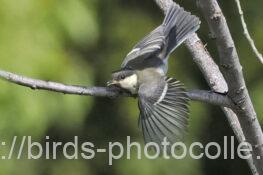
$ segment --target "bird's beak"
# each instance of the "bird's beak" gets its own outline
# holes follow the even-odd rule
[[[107,82],[107,86],[110,86],[118,84],[119,83],[115,80],[111,80]]]

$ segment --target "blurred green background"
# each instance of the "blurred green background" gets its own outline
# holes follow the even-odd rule
[[[163,17],[162,13],[152,0],[0,0],[0,69],[9,71],[36,78],[61,82],[71,84],[104,86],[112,71],[119,69],[122,60],[136,42],[162,22]],[[80,137],[84,141],[92,141],[98,147],[106,147],[109,141],[118,141],[126,143],[126,136],[130,135],[133,141],[139,141],[143,144],[142,135],[137,126],[138,111],[136,99],[128,98],[109,99],[103,98],[73,96],[41,91],[35,91],[5,82],[0,80],[0,139],[10,145],[11,140],[15,135],[20,137],[25,135],[32,136],[34,140],[44,143],[46,136],[50,136],[50,141],[59,141],[63,142],[72,141],[75,135]],[[195,160],[188,158],[181,160],[165,160],[160,158],[156,160],[137,160],[134,154],[131,160],[123,160],[114,161],[113,166],[107,166],[108,158],[107,154],[100,153],[92,160],[67,160],[61,156],[56,160],[28,160],[24,158],[20,160],[0,160],[0,174],[7,175],[15,174],[86,175],[100,175],[141,174],[145,175],[174,174],[194,175],[211,174],[250,174],[246,162],[237,158],[233,160],[224,160],[222,156],[216,160],[208,160],[204,158],[200,160]],[[239,18],[234,1],[225,0],[220,2],[237,46],[248,87],[260,121],[263,122],[263,71],[262,67],[255,57],[243,35]],[[233,134],[220,108],[206,104],[191,101],[191,109],[189,132],[186,143],[197,141],[204,143],[216,141],[222,144],[224,136],[229,136]],[[188,89],[209,89],[203,77],[185,47],[181,46],[171,55],[169,75],[175,77],[185,83]],[[262,0],[246,1],[241,1],[249,29],[260,51],[263,52],[263,25]],[[217,51],[213,40],[209,39],[207,26],[196,6],[196,2],[191,0],[178,0],[177,2],[186,9],[199,16],[203,22],[198,33],[215,59],[218,60]],[[8,154],[8,146],[0,146],[0,156]]]

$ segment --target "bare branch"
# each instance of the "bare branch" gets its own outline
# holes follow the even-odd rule
[[[228,91],[228,87],[226,82],[216,63],[214,61],[209,53],[200,39],[197,35],[198,34],[194,34],[186,40],[185,44],[192,56],[194,61],[197,65],[203,74],[208,84],[212,90],[218,92],[225,93]]]
[[[193,34],[193,35],[189,37],[190,38],[186,40],[185,44],[188,49],[192,55],[194,61],[197,65],[203,74],[211,89],[212,89],[217,92],[221,92],[223,93],[228,91],[228,87],[226,82],[223,76],[218,67],[209,53],[204,46],[197,34]],[[237,138],[240,143],[244,141],[245,141],[245,137],[241,127],[238,119],[236,115],[231,109],[222,107],[222,111],[223,110],[230,125]],[[172,0],[154,0],[157,4],[164,12],[165,14],[170,4],[174,2]],[[252,158],[246,159],[246,160],[250,168],[253,175],[258,175],[257,170],[253,162]],[[250,154],[250,152],[245,152],[246,155]]]
[[[128,97],[132,97],[133,96],[129,93],[121,91],[119,88],[109,87],[88,87],[72,85],[67,85],[60,83],[48,81],[38,80],[40,79],[34,79],[27,77],[19,75],[13,73],[0,70],[0,76],[1,78],[10,82],[16,84],[23,86],[28,87],[34,90],[45,90],[62,93],[65,94],[70,94],[87,96],[91,96],[106,97],[114,98],[122,96]],[[216,93],[210,92],[211,91],[198,90],[194,90],[192,91],[188,91],[187,94],[191,100],[194,100],[208,103],[216,105],[228,107],[232,107],[233,105],[231,101],[227,96]]]
[[[79,86],[65,85],[60,83],[52,82],[48,82],[41,80],[37,80],[21,76],[9,72],[1,71],[0,69],[0,77],[1,77],[11,82],[34,89],[38,89],[47,90],[69,94],[85,95],[107,97],[130,96],[129,94],[121,92],[119,89],[114,89],[106,87],[88,87],[90,88]],[[227,85],[221,73],[211,57],[196,34],[195,34],[187,40],[186,45],[192,54],[195,61],[204,75],[207,81],[211,88],[218,92],[227,92]],[[224,106],[233,107],[229,100],[226,96],[215,93],[203,91],[196,91],[189,91],[188,93],[189,97],[193,100],[198,100]],[[240,142],[245,140],[238,120],[235,114],[228,108],[223,108],[224,111],[237,137]],[[170,0],[155,0],[164,12],[166,12],[169,6],[174,1]],[[253,169],[254,165],[251,159],[247,159],[248,162],[252,170],[253,174],[257,174],[256,169],[254,172]]]
[[[201,9],[208,23],[211,33],[216,37],[216,41],[217,47],[219,53],[222,72],[227,82],[229,89],[228,93],[229,97],[233,100],[237,107],[235,111],[238,117],[246,139],[253,147],[252,155],[254,163],[256,167],[259,174],[263,174],[263,136],[261,128],[258,120],[245,83],[241,65],[240,64],[239,59],[234,43],[224,16],[218,4],[217,0],[199,0]]]
[[[230,124],[231,128],[235,128],[233,131],[239,143],[245,143],[246,139],[245,139],[243,131],[241,127],[238,119],[236,115],[231,109],[224,107],[222,109],[226,116],[233,116],[231,117],[227,117],[227,119]],[[245,160],[247,161],[249,168],[250,166],[251,173],[254,175],[258,175],[257,169],[256,168],[253,162],[253,160],[250,156],[250,158]],[[247,156],[248,156],[252,154],[248,151],[244,151],[244,155]],[[247,144],[246,147],[247,148],[248,148]]]
[[[251,37],[249,32],[247,28],[247,25],[244,18],[244,14],[239,0],[235,0],[238,10],[240,16],[241,22],[244,32],[244,34],[250,45],[252,49],[259,61],[263,64],[263,59],[262,54],[258,51],[252,38]]]
[[[227,107],[234,107],[234,105],[226,96],[226,95],[219,94],[211,91],[199,90],[194,90],[187,92],[188,96],[193,100],[205,102],[216,105]]]
[[[0,76],[1,78],[10,82],[16,84],[31,88],[31,89],[35,90],[39,89],[40,90],[45,90],[67,94],[83,95],[88,96],[109,97],[115,97],[120,96],[121,92],[115,88],[101,87],[89,87],[89,88],[82,86],[71,85],[67,85],[60,83],[49,81],[45,81],[37,79],[34,79],[9,72],[0,70]],[[127,93],[122,93],[123,96],[129,96],[129,94]]]
[[[195,33],[193,36],[189,38],[186,42],[186,46],[189,50],[192,55],[193,59],[203,74],[206,80],[211,88],[212,89],[217,92],[227,92],[228,88],[225,80],[217,65],[216,64],[209,53],[204,46],[202,42]],[[234,112],[230,109],[225,107],[221,107],[226,116],[227,119],[238,141],[241,143],[245,141],[245,137],[239,122],[238,118]],[[251,157],[250,159],[246,159],[247,162],[253,175],[258,175],[256,168]],[[245,151],[244,153],[245,155],[249,155],[251,153]]]

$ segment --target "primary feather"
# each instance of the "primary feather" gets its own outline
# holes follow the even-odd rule
[[[188,101],[189,99],[182,84],[178,81],[174,79],[170,78],[163,78],[156,80],[157,82],[152,83],[159,83],[164,85],[162,86],[154,86],[155,88],[150,83],[142,84],[140,87],[138,95],[139,97],[139,107],[140,111],[139,124],[142,129],[144,137],[146,143],[149,142],[155,142],[160,145],[164,138],[167,137],[167,140],[171,143],[178,141],[183,140],[184,135],[187,130],[188,120]]]
[[[193,33],[199,28],[200,24],[200,20],[196,16],[192,15],[188,12],[187,12],[177,4],[173,3],[170,7],[164,19],[163,23],[154,30],[133,47],[132,51],[127,55],[122,64],[122,68],[143,69],[149,67],[158,67],[166,65],[166,60],[171,52],[181,44],[189,35]]]

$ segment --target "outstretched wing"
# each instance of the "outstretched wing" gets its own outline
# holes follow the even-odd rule
[[[123,68],[129,66],[129,64],[132,66],[137,64],[135,63],[137,63],[141,62],[152,55],[157,54],[161,51],[165,44],[165,39],[163,30],[163,26],[159,26],[148,35],[145,37],[138,43],[134,46],[132,50],[128,53],[121,66]]]
[[[145,65],[145,67],[150,66],[147,64],[152,64],[153,61],[150,59],[159,59],[159,61],[164,61],[165,58],[177,47],[191,34],[195,32],[199,27],[200,23],[199,19],[195,16],[186,11],[178,5],[173,3],[169,8],[164,20],[162,24],[145,37],[138,43],[133,47],[132,51],[128,53],[122,64],[122,68],[128,67],[137,69],[139,65],[140,66]]]
[[[187,130],[188,120],[188,101],[189,99],[183,86],[180,82],[174,79],[170,78],[164,78],[159,80],[159,82],[154,82],[146,84],[141,85],[138,95],[139,97],[139,107],[140,111],[139,124],[142,129],[145,142],[155,142],[160,146],[165,136],[170,143],[171,144],[178,141],[183,140],[184,135]],[[157,83],[164,85],[154,88],[153,84]]]

